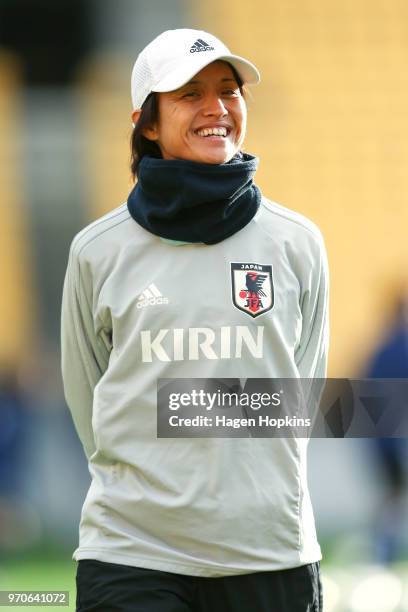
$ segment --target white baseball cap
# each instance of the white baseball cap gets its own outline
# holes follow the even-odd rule
[[[224,60],[231,64],[237,71],[244,83],[255,84],[260,81],[260,74],[256,67],[249,61],[239,56],[231,54],[228,48],[216,37],[204,31],[192,29],[177,29],[166,31],[159,35],[143,49],[137,58],[132,71],[131,82],[131,92],[133,109],[140,109],[143,103],[151,92],[166,92],[175,90],[187,83],[192,77],[209,64],[217,60]]]

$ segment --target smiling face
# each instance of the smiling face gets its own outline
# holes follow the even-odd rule
[[[230,65],[222,61],[215,61],[196,74],[186,85],[172,92],[159,93],[159,119],[158,123],[144,130],[144,136],[158,144],[164,159],[179,159],[212,164],[220,164],[229,161],[239,150],[244,140],[246,128],[246,104]]]

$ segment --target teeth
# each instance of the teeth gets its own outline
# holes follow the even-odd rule
[[[201,130],[197,131],[197,134],[204,137],[212,135],[220,136],[225,137],[227,136],[227,129],[224,127],[218,127],[213,128],[205,128]]]

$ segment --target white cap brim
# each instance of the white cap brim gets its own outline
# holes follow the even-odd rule
[[[242,79],[244,83],[252,84],[256,84],[260,82],[260,74],[255,65],[240,56],[221,54],[218,56],[215,54],[207,55],[203,54],[202,60],[199,62],[197,57],[192,57],[192,62],[185,62],[176,70],[168,74],[150,90],[154,92],[167,92],[175,90],[183,86],[195,76],[199,72],[208,65],[218,60],[222,60],[231,64],[236,70]]]

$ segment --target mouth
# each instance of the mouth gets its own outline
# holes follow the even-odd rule
[[[194,131],[194,134],[200,137],[209,139],[213,140],[214,139],[221,140],[227,138],[231,132],[232,128],[225,126],[220,127],[215,127],[198,129]]]

